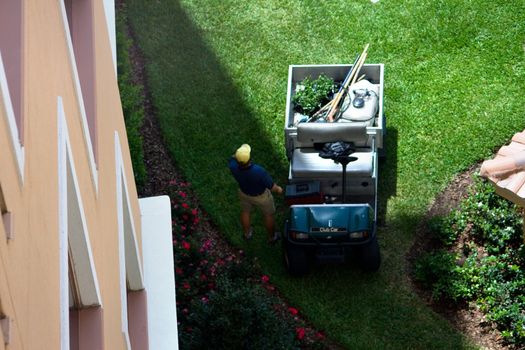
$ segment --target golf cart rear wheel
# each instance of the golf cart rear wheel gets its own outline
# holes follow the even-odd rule
[[[309,268],[308,258],[306,252],[302,249],[296,247],[290,246],[286,246],[284,250],[284,257],[286,268],[289,273],[294,276],[300,276],[305,274],[308,272]]]
[[[361,268],[365,271],[376,271],[379,269],[381,261],[379,245],[376,237],[374,237],[372,241],[360,249],[360,262]]]

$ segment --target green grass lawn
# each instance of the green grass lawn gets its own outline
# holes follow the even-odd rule
[[[170,152],[199,195],[203,206],[228,239],[259,259],[263,269],[291,303],[332,338],[351,349],[457,349],[474,347],[461,335],[455,332],[447,322],[428,308],[411,290],[405,257],[414,241],[415,229],[430,202],[456,173],[485,158],[523,127],[525,79],[525,3],[521,1],[456,0],[380,1],[374,4],[369,1],[239,0],[203,0],[163,1],[127,0],[129,18],[148,63],[149,87]],[[288,172],[283,143],[287,71],[290,64],[350,63],[366,43],[370,43],[368,63],[385,63],[385,107],[388,128],[387,159],[380,169],[381,226],[378,233],[384,263],[377,274],[365,274],[350,266],[326,266],[317,268],[304,279],[290,278],[284,271],[280,249],[266,246],[260,218],[256,220],[257,239],[247,245],[241,239],[235,183],[226,166],[226,160],[242,142],[251,144],[254,160],[265,166],[281,184],[285,184]],[[279,199],[280,221],[284,220],[284,206]]]

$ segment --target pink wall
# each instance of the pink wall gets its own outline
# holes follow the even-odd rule
[[[92,0],[64,0],[71,36],[80,83],[89,130],[95,158],[97,160],[97,136],[96,129],[97,127],[96,116],[95,79],[95,54],[94,50],[93,5]]]
[[[96,308],[89,308],[77,310],[75,309],[70,309],[70,350],[101,350],[104,348],[103,343],[103,313],[102,308],[98,307]]]
[[[10,96],[12,103],[16,121],[19,131],[20,142],[23,140],[22,124],[22,103],[21,99],[22,93],[22,54],[22,27],[23,23],[22,18],[22,1],[18,0],[0,0],[0,49],[9,87]]]
[[[132,349],[141,349],[145,350],[148,349],[148,330],[147,307],[147,295],[145,290],[134,292],[128,292],[127,296],[128,302],[128,330]]]

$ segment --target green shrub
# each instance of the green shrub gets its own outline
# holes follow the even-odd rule
[[[291,101],[295,104],[295,109],[306,115],[312,116],[320,107],[329,101],[329,97],[334,91],[335,86],[333,79],[321,74],[318,78],[314,80],[310,77],[307,77],[298,84],[297,90]]]
[[[458,232],[456,228],[453,223],[453,220],[451,216],[441,217],[443,216],[438,216],[433,218],[428,222],[428,226],[431,232],[446,246],[450,246],[455,242],[457,238]]]
[[[188,317],[185,326],[188,331],[182,333],[180,344],[182,349],[290,349],[299,348],[295,340],[295,335],[276,313],[273,306],[275,301],[264,292],[258,284],[250,285],[243,281],[228,274],[223,274],[216,279],[216,288],[206,300],[195,301],[191,308],[192,312]]]
[[[140,192],[146,181],[146,170],[144,162],[143,145],[143,141],[140,132],[144,118],[142,90],[142,86],[134,84],[131,77],[132,71],[131,61],[129,55],[129,49],[131,45],[131,41],[127,36],[125,31],[126,25],[125,14],[121,11],[117,11],[117,60],[118,82],[122,106],[126,127],[127,136],[135,179],[137,187]]]
[[[441,249],[421,256],[415,263],[415,278],[432,291],[434,297],[443,297],[459,302],[475,302],[486,315],[488,319],[494,321],[506,341],[521,346],[525,345],[525,246],[522,241],[522,218],[515,205],[497,195],[491,185],[481,181],[477,181],[471,194],[460,206],[458,210],[443,218],[437,218],[429,222],[429,227],[447,248],[452,246],[459,235],[469,235],[473,241],[466,245],[461,252],[457,253]]]
[[[522,238],[522,227],[523,221],[521,216],[517,210],[515,205],[509,201],[496,194],[494,188],[488,184],[478,180],[475,185],[472,193],[461,205],[460,210],[453,213],[452,218],[451,225],[461,232],[468,228],[471,236],[477,240],[492,254],[504,253],[509,247],[516,248],[521,244]]]

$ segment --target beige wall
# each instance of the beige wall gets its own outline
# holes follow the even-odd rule
[[[0,184],[9,210],[14,220],[14,239],[6,241],[3,225],[0,225],[0,311],[14,320],[8,349],[60,349],[60,298],[58,146],[57,97],[62,97],[72,152],[102,300],[105,349],[122,349],[125,345],[121,330],[121,312],[119,272],[115,153],[115,130],[120,139],[137,241],[141,241],[139,209],[116,79],[102,1],[94,1],[95,77],[97,140],[97,172],[93,173],[82,120],[74,75],[62,17],[61,2],[56,0],[24,1],[22,50],[23,56],[23,122],[24,156],[23,183],[17,171],[17,160],[12,146],[5,108],[6,101],[0,96]]]

